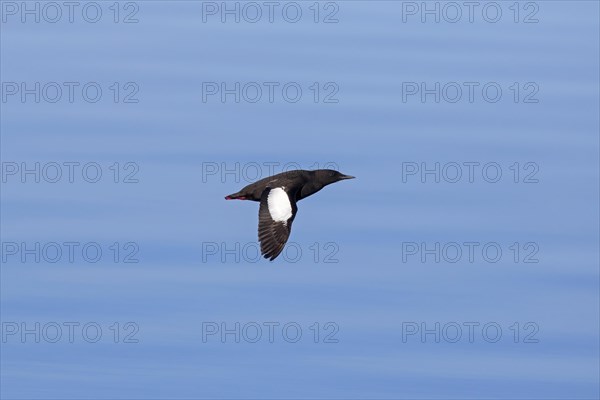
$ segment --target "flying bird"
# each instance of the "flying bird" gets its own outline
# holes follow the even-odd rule
[[[297,202],[317,192],[327,185],[343,180],[356,178],[331,169],[320,169],[318,170],[293,170],[274,175],[260,180],[245,187],[238,192],[225,197],[226,200],[248,200],[260,202],[259,215],[258,236],[262,255],[271,261],[275,259],[282,251],[290,235],[292,223],[297,213]]]

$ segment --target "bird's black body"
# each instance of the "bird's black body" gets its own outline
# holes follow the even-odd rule
[[[224,197],[228,200],[234,199],[260,201],[259,218],[259,240],[261,244],[261,251],[265,258],[274,259],[281,253],[289,236],[291,225],[295,217],[297,210],[296,202],[305,198],[317,192],[327,185],[346,179],[351,179],[355,177],[345,175],[333,170],[294,170],[267,177],[245,187],[238,192]]]
[[[226,200],[236,199],[260,201],[262,194],[267,187],[285,187],[288,194],[296,201],[303,199],[317,192],[327,185],[343,179],[347,179],[354,178],[339,173],[333,170],[294,170],[274,175],[260,180],[245,187],[237,193],[226,196]]]

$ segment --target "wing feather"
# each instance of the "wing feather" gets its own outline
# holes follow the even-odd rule
[[[259,214],[258,236],[262,255],[266,258],[272,261],[282,252],[289,237],[291,231],[291,227],[297,211],[295,201],[291,200],[294,197],[289,195],[282,186],[275,188],[266,188],[261,195]]]

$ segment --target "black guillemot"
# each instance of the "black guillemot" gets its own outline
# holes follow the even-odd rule
[[[245,187],[238,192],[225,197],[226,200],[248,200],[260,202],[258,234],[262,255],[272,261],[281,253],[290,235],[292,223],[296,215],[297,209],[296,203],[301,200],[317,192],[327,185],[346,179],[353,179],[353,176],[345,175],[337,171],[328,169],[318,170],[293,170],[271,176],[260,180]]]

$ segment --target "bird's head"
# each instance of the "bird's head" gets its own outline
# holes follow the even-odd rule
[[[354,176],[346,175],[334,170],[328,169],[315,170],[315,177],[323,186],[343,180],[348,179],[354,179]]]

